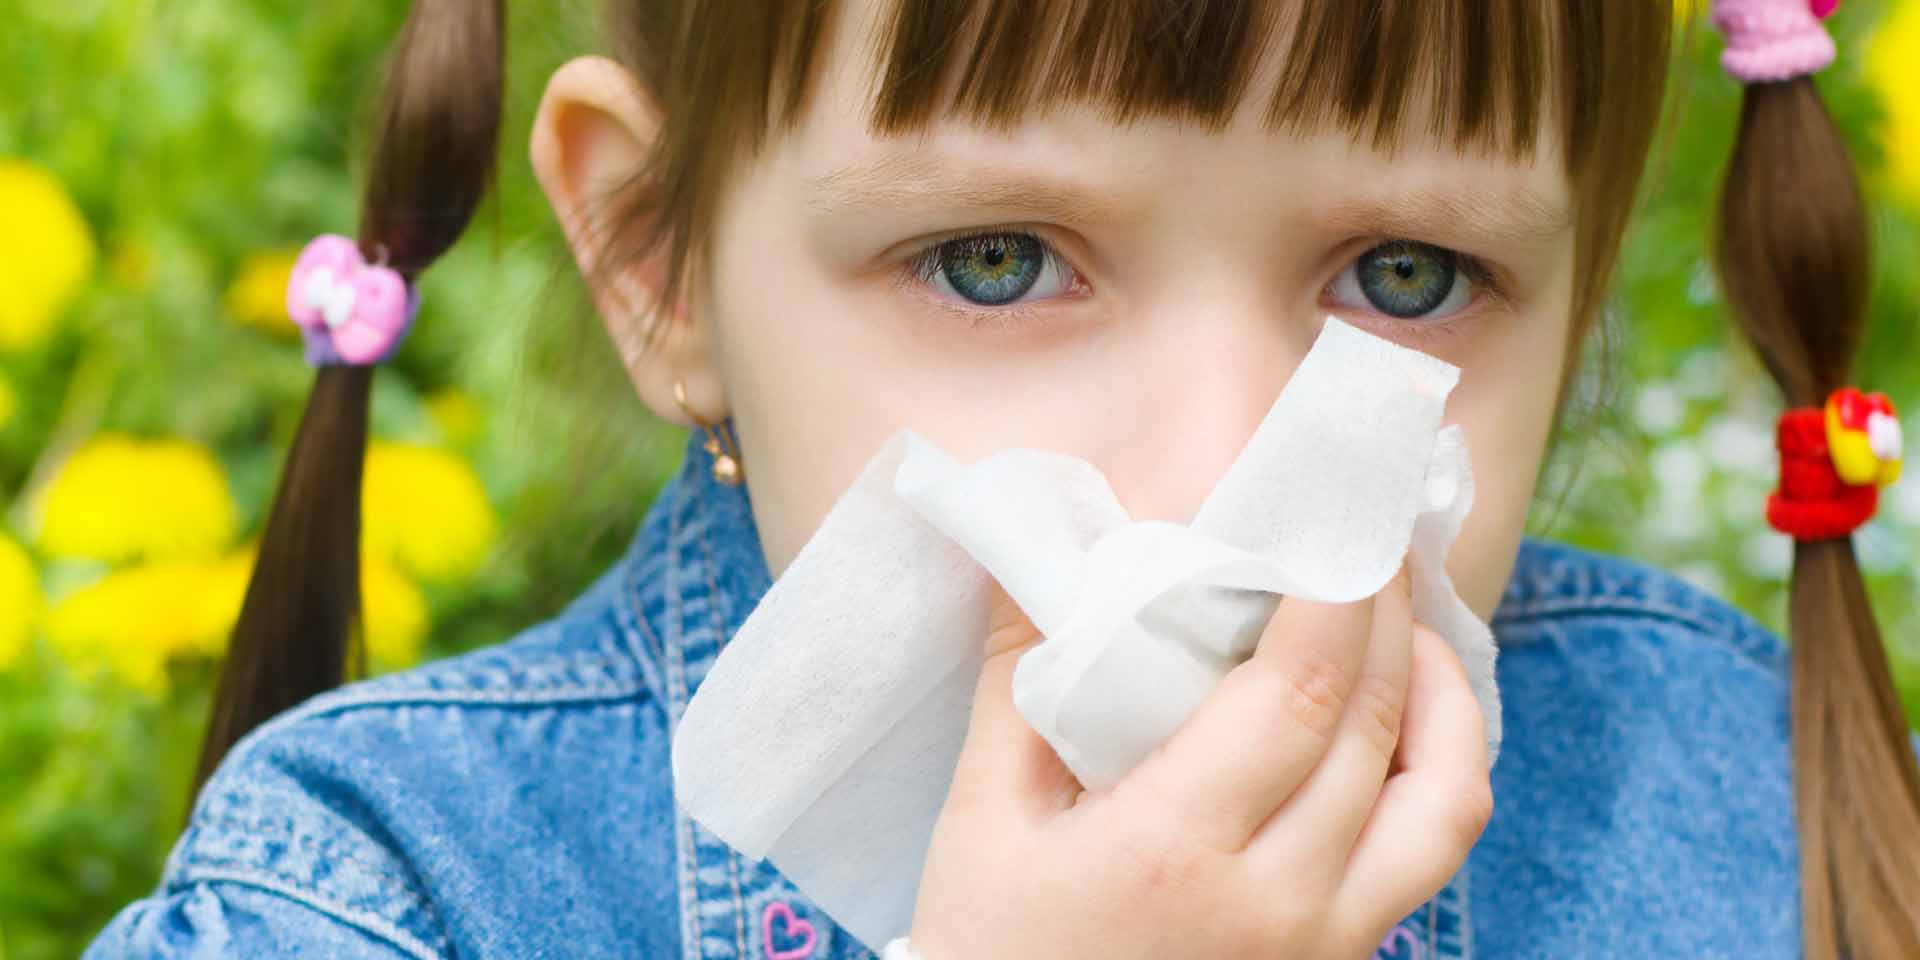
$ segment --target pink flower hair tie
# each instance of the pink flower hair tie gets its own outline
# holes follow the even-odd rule
[[[355,242],[341,235],[324,234],[311,241],[298,257],[287,290],[287,312],[303,333],[308,363],[315,365],[375,365],[389,358],[409,330],[418,308],[418,291],[384,263],[367,264]]]
[[[1724,35],[1726,43],[1721,59],[1724,70],[1743,83],[1778,82],[1817,72],[1832,63],[1836,55],[1835,43],[1821,21],[1837,8],[1839,0],[1713,0],[1711,23]]]

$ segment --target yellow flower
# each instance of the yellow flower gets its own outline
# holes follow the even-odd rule
[[[294,338],[299,330],[287,314],[286,293],[290,277],[299,254],[299,250],[274,250],[252,253],[242,261],[237,275],[227,292],[225,300],[228,311],[238,321],[283,337]]]
[[[0,535],[0,670],[5,670],[18,660],[27,648],[32,627],[40,606],[40,597],[37,574],[31,559],[20,545],[4,535]]]
[[[128,686],[157,697],[166,693],[166,665],[171,658],[218,650],[237,617],[245,586],[245,556],[215,560],[173,560],[152,562],[114,572],[54,602],[47,619],[47,637],[64,660],[83,676],[96,677],[103,673]]]
[[[0,229],[0,349],[20,349],[37,345],[50,333],[59,317],[77,297],[96,257],[95,243],[85,220],[56,177],[38,166],[16,159],[0,159],[0,211],[4,211],[4,229]]]
[[[468,392],[457,388],[447,388],[430,395],[425,401],[426,410],[430,418],[449,442],[457,446],[466,446],[478,437],[481,428],[483,413],[479,404]]]
[[[361,576],[363,629],[368,656],[374,669],[385,670],[408,667],[419,661],[429,625],[428,605],[420,590],[393,563],[363,550]]]
[[[255,544],[216,559],[154,561],[116,571],[57,600],[47,615],[46,630],[54,651],[77,673],[92,680],[105,677],[157,698],[167,693],[167,664],[175,658],[219,656],[224,650],[242,607],[256,554]],[[362,627],[370,660],[378,670],[400,669],[419,662],[429,625],[428,606],[419,589],[390,562],[363,553],[361,572]],[[0,602],[9,600],[4,544],[0,540]]]
[[[1890,6],[1871,38],[1865,56],[1865,75],[1869,84],[1878,93],[1885,112],[1885,124],[1882,131],[1887,173],[1894,195],[1920,208],[1920,98],[1915,98],[1913,64],[1920,55],[1920,2],[1907,0]]]
[[[11,419],[17,407],[16,397],[11,385],[4,377],[0,377],[0,428],[4,428]]]
[[[363,495],[364,538],[369,550],[379,558],[395,561],[403,571],[427,581],[440,582],[462,579],[476,571],[494,541],[495,519],[478,477],[463,459],[433,447],[374,441],[368,450]]]
[[[198,444],[176,439],[147,440],[116,433],[102,433],[76,450],[49,483],[40,507],[39,545],[51,556],[119,562],[137,559],[207,558],[225,547],[235,535],[236,511],[224,476],[212,453]]]

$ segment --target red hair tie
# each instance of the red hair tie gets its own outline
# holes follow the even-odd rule
[[[1797,408],[1782,415],[1777,428],[1777,446],[1781,455],[1781,485],[1767,500],[1768,524],[1800,541],[1846,538],[1877,511],[1879,489],[1898,479],[1902,460],[1902,435],[1893,404],[1883,393],[1868,395],[1850,387],[1833,391],[1824,407]]]

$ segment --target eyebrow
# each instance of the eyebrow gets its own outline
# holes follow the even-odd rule
[[[1573,226],[1572,209],[1526,186],[1505,190],[1462,190],[1428,186],[1381,196],[1339,201],[1330,205],[1318,215],[1326,223],[1358,233],[1411,233],[1414,238],[1476,236],[1503,242],[1541,245],[1557,238]]]
[[[805,180],[808,207],[831,216],[879,208],[1005,208],[1022,210],[1043,219],[1064,223],[1121,222],[1139,218],[1145,211],[1123,205],[1095,191],[1056,179],[1018,172],[956,171],[921,155],[888,155],[869,162],[853,164]],[[1318,211],[1315,218],[1335,228],[1353,232],[1438,238],[1479,237],[1507,243],[1538,244],[1553,241],[1570,228],[1574,219],[1570,207],[1525,186],[1506,190],[1465,190],[1425,185],[1415,189],[1335,202]]]
[[[1052,178],[1017,172],[952,170],[927,157],[915,155],[889,155],[870,162],[849,165],[806,180],[807,205],[820,213],[839,214],[874,208],[1012,208],[1027,211],[1043,219],[1065,223],[1116,222],[1137,218],[1143,211],[1122,205],[1090,189]]]

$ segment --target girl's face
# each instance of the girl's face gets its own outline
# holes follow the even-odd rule
[[[1465,428],[1476,476],[1476,504],[1449,559],[1460,592],[1484,619],[1492,612],[1512,565],[1550,428],[1569,337],[1574,255],[1571,191],[1550,133],[1525,163],[1408,136],[1390,157],[1333,130],[1307,136],[1259,129],[1264,97],[1248,96],[1223,132],[1157,119],[1117,127],[1092,107],[1039,112],[1009,134],[938,120],[926,136],[880,140],[868,134],[867,31],[874,27],[875,4],[855,3],[823,44],[824,70],[801,125],[740,168],[716,213],[712,252],[658,352],[623,351],[641,395],[660,416],[686,425],[669,385],[684,377],[694,410],[709,420],[732,415],[769,570],[777,577],[886,437],[908,425],[966,461],[1010,445],[1060,450],[1097,464],[1134,518],[1188,521],[1269,408],[1329,314],[1462,367],[1447,418]],[[535,163],[563,222],[582,215],[583,182],[634,170],[658,121],[607,61],[575,61],[554,78],[535,129]],[[638,268],[595,293],[616,344],[635,343],[650,282]],[[1279,57],[1263,57],[1248,89],[1272,90]],[[591,257],[593,241],[575,233],[576,252]],[[1402,118],[1409,132],[1426,129],[1418,114]]]

